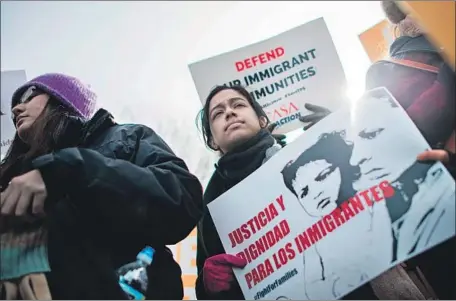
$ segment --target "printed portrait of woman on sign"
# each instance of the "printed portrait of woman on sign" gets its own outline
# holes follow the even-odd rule
[[[353,187],[353,182],[358,180],[360,176],[359,167],[350,165],[350,158],[352,153],[353,145],[346,142],[345,137],[345,131],[336,131],[321,135],[317,142],[305,151],[294,161],[288,163],[282,171],[285,186],[295,195],[307,215],[313,218],[315,223],[319,220],[325,219],[327,226],[325,231],[331,231],[331,240],[320,240],[311,247],[305,250],[303,258],[306,296],[310,299],[314,299],[320,296],[322,291],[328,292],[328,298],[338,298],[375,275],[365,268],[367,263],[374,260],[372,254],[378,240],[388,241],[391,236],[390,232],[382,239],[380,230],[390,226],[387,218],[381,218],[381,214],[373,214],[373,208],[366,207],[366,211],[359,214],[355,220],[346,223],[336,231],[335,220],[330,215],[345,202],[355,195],[357,191]],[[391,256],[386,247],[383,259],[374,259],[380,266],[388,263]],[[346,237],[354,237],[354,242],[347,241]],[[341,242],[335,250],[334,246],[336,240]],[[340,254],[346,255],[342,261]]]

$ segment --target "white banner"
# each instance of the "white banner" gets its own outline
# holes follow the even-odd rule
[[[299,116],[306,115],[307,110],[303,107],[306,102],[326,107],[334,111],[341,106],[341,95],[345,95],[346,81],[344,72],[333,41],[323,18],[320,18],[261,42],[257,43],[220,55],[194,63],[189,66],[200,99],[203,105],[212,88],[217,85],[241,85],[245,87],[264,109],[272,122],[277,123],[277,133],[286,133],[304,125],[298,121]]]
[[[249,263],[243,270],[235,269],[235,274],[246,299],[270,299],[321,300],[338,299],[392,267],[455,235],[455,182],[441,163],[427,164],[416,162],[416,156],[430,147],[401,107],[386,89],[380,88],[368,92],[351,108],[345,108],[331,114],[277,154],[253,174],[211,203],[209,208],[226,252],[244,257]]]
[[[11,112],[11,101],[12,95],[14,91],[27,81],[26,76],[25,70],[19,70],[15,71],[2,71],[1,74],[1,141],[1,157],[4,157],[14,137],[16,130],[12,121]]]

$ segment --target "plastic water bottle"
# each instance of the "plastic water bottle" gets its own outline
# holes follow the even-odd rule
[[[125,265],[118,269],[117,273],[119,277],[119,284],[130,300],[144,300],[146,293],[148,285],[148,278],[146,268],[152,263],[155,251],[152,247],[147,246],[140,252],[137,254],[136,261]]]

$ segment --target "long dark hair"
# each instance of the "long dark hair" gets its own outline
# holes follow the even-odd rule
[[[360,178],[360,173],[359,167],[350,165],[350,158],[352,154],[353,145],[347,143],[344,138],[345,134],[345,131],[341,131],[322,134],[316,143],[299,155],[299,156],[295,161],[291,162],[284,167],[282,171],[283,180],[285,185],[292,193],[298,197],[297,193],[294,191],[292,183],[295,178],[299,168],[311,162],[319,160],[325,160],[336,167],[338,167],[341,173],[341,185],[337,202],[338,206],[350,197],[354,196],[356,192],[353,188],[353,182]]]
[[[213,150],[218,150],[213,147],[212,142],[213,137],[211,131],[210,127],[209,110],[210,103],[213,97],[220,92],[226,90],[233,90],[237,92],[243,96],[250,104],[258,117],[258,118],[262,117],[266,118],[267,124],[269,124],[269,119],[264,111],[258,102],[254,100],[250,93],[242,86],[238,85],[230,86],[220,85],[213,88],[206,99],[205,103],[201,111],[197,114],[196,121],[196,126],[202,133],[203,138],[206,146]]]
[[[78,142],[76,137],[69,139],[74,137],[64,137],[67,129],[71,121],[77,118],[76,114],[66,107],[62,105],[59,101],[52,97],[50,97],[46,106],[43,111],[34,122],[29,135],[33,138],[27,143],[22,140],[16,133],[12,142],[4,158],[1,163],[0,184],[2,189],[6,187],[7,183],[14,177],[20,175],[23,171],[24,167],[34,159],[42,155],[47,154],[55,150]]]

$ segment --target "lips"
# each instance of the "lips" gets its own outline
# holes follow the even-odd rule
[[[383,169],[385,168],[372,168],[372,169],[365,173],[363,173],[364,176],[368,176],[369,175],[371,180],[378,180],[385,177],[389,175],[390,173],[385,170]]]
[[[244,122],[238,121],[234,121],[236,122],[232,122],[228,124],[225,128],[225,132],[226,131],[232,127],[232,126],[241,124]]]
[[[374,168],[365,173],[365,175],[367,175],[383,169],[384,168]]]
[[[330,203],[330,198],[328,197],[327,197],[323,199],[317,204],[317,209],[320,209],[320,206],[322,210],[323,209]]]
[[[16,127],[19,127],[23,122],[25,118],[26,117],[18,117],[16,121]]]

